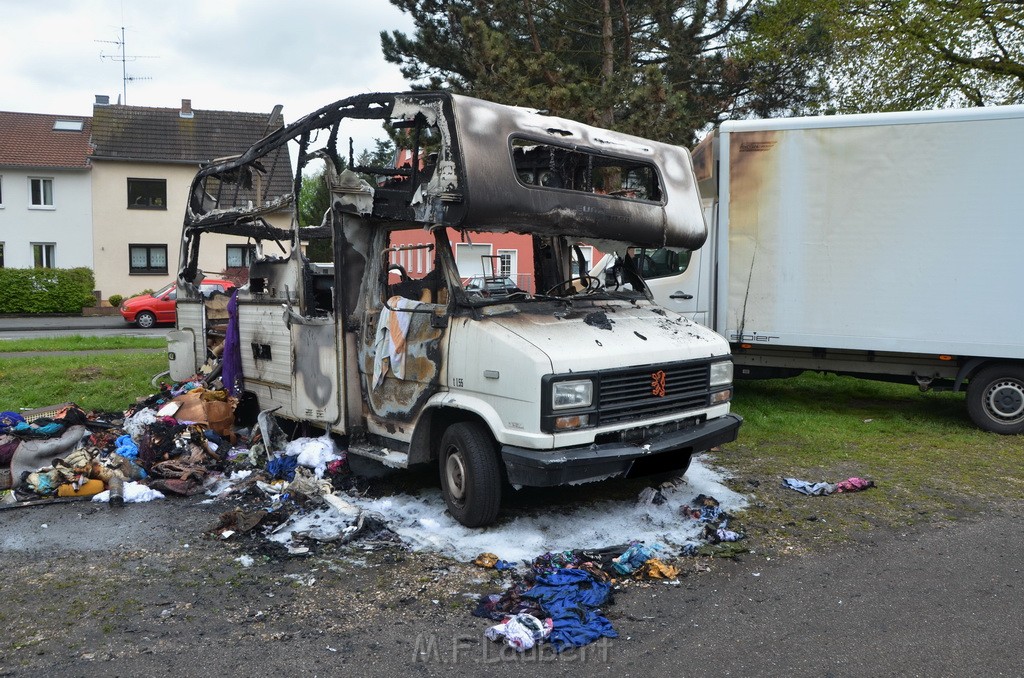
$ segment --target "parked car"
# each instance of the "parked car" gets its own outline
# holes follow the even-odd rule
[[[133,323],[142,328],[149,328],[159,323],[176,323],[176,282],[171,282],[159,290],[150,294],[138,295],[125,300],[118,309],[126,322]],[[202,281],[200,288],[205,297],[216,292],[229,292],[235,287],[234,283],[226,279],[207,278]]]
[[[503,297],[521,291],[513,280],[508,277],[495,277],[473,276],[468,279],[464,285],[464,289],[469,293],[477,293],[485,297]]]

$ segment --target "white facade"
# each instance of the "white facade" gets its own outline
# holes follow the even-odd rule
[[[129,162],[94,159],[92,174],[93,201],[91,215],[94,234],[95,287],[104,301],[114,294],[130,297],[146,289],[154,290],[177,278],[183,218],[190,184],[199,165],[164,163]],[[247,246],[246,238],[212,234],[205,237],[209,242],[199,263],[208,276],[219,277],[242,253],[238,250]],[[145,208],[132,207],[129,185],[136,181],[152,182],[160,187],[153,205]],[[290,215],[283,212],[266,217],[270,222],[283,227],[289,225]],[[137,256],[151,255],[146,268],[139,267],[139,259],[132,260],[133,253]],[[229,252],[228,244],[236,248]]]
[[[8,268],[31,268],[39,264],[56,268],[93,267],[92,189],[89,170],[62,170],[31,168],[0,168],[0,248],[2,252],[2,266]]]

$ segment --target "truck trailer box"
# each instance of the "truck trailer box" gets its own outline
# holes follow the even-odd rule
[[[733,341],[812,347],[1024,358],[1024,303],[1021,299],[1024,244],[1024,193],[1021,189],[1021,159],[1024,155],[1024,107],[883,115],[866,115],[723,123],[720,134],[720,157],[729,159],[720,177],[718,219],[727,274],[719,279],[722,300],[715,321]]]
[[[1024,155],[1024,105],[985,108],[725,122],[692,152],[710,231],[703,249],[677,253],[683,269],[647,281],[660,304],[706,323],[731,341],[738,377],[786,376],[809,370],[915,383],[923,388],[967,389],[970,414],[978,426],[1002,433],[1024,432],[1024,303],[1021,299],[1024,222],[1021,159]]]

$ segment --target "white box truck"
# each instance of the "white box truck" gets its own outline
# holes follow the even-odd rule
[[[264,139],[236,157],[200,169],[191,186],[182,239],[171,375],[181,380],[195,373],[211,353],[220,360],[226,386],[286,419],[307,422],[345,438],[349,453],[370,456],[395,467],[435,463],[450,514],[469,527],[494,521],[506,487],[573,484],[638,473],[686,469],[692,454],[735,439],[742,419],[730,412],[733,372],[726,340],[708,329],[650,302],[633,268],[623,270],[642,289],[608,288],[588,276],[580,240],[606,251],[620,241],[699,248],[707,235],[690,157],[685,149],[592,127],[532,111],[444,93],[362,94],[327,105]],[[453,251],[474,232],[529,233],[532,245],[532,291],[499,284],[500,292],[464,283]],[[211,320],[211,302],[199,293],[201,250],[225,247],[215,234],[248,237],[253,244],[243,283],[229,306],[226,329]],[[405,148],[391,166],[356,166],[350,137],[348,158],[342,155],[346,130],[367,119],[386,126]],[[282,228],[269,222],[266,215],[299,202],[303,177],[323,176],[331,202],[319,226]],[[289,174],[288,147],[299,161],[294,175]]]
[[[738,378],[783,377],[811,370],[964,391],[971,420],[985,430],[1006,434],[1024,432],[1024,133],[1024,106],[725,122],[692,152],[711,235],[698,251],[664,248],[644,252],[648,284],[659,303],[713,327],[731,342]]]

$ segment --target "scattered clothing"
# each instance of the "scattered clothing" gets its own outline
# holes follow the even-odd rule
[[[238,292],[237,288],[232,291],[227,307],[228,319],[222,357],[222,381],[229,395],[236,397],[241,396],[244,389],[243,373],[241,355],[240,331],[238,315],[238,303],[237,296]]]
[[[693,506],[687,505],[683,507],[682,511],[686,516],[705,523],[716,522],[728,518],[728,514],[721,509],[719,503],[713,496],[701,494],[694,499]]]
[[[536,643],[548,637],[552,631],[553,623],[550,618],[542,621],[533,615],[522,613],[514,616],[507,617],[504,621],[485,630],[485,636],[492,641],[504,639],[508,646],[520,652],[533,648]]]
[[[717,542],[735,542],[744,538],[744,535],[735,531],[728,529],[728,520],[721,523],[715,532],[715,535]]]
[[[783,478],[783,486],[809,496],[822,496],[832,494],[835,490],[835,485],[827,482],[820,482],[812,483],[807,481],[794,478]]]
[[[398,296],[394,296],[388,299],[386,306],[382,308],[377,326],[373,376],[374,389],[381,384],[389,369],[397,379],[404,379],[406,339],[413,315],[410,310],[419,306],[421,302]]]
[[[630,574],[641,567],[646,562],[654,558],[661,549],[660,545],[653,545],[651,548],[639,543],[631,545],[621,556],[613,559],[613,568],[616,573],[626,575]]]
[[[0,433],[6,433],[21,424],[25,423],[24,417],[19,413],[11,411],[0,412]]]
[[[135,460],[138,456],[139,452],[137,444],[132,440],[131,436],[126,434],[117,438],[115,442],[115,452],[125,458]]]
[[[619,637],[610,621],[601,613],[600,606],[609,601],[611,594],[611,584],[596,579],[592,573],[582,569],[564,569],[537,576],[535,585],[522,594],[523,598],[536,601],[544,612],[554,623],[549,639],[556,651],[560,652],[570,647],[582,647],[602,637]]]
[[[674,566],[667,564],[660,560],[655,558],[645,562],[642,567],[642,575],[648,579],[666,579],[670,580],[675,579],[678,575],[678,569]]]
[[[296,469],[298,462],[296,456],[280,455],[275,455],[266,463],[266,470],[271,478],[285,480],[291,482],[294,478]]]
[[[806,495],[822,496],[836,493],[861,491],[875,486],[874,482],[857,477],[853,477],[836,483],[821,482],[813,483],[803,480],[792,478],[783,478],[783,486]]]
[[[849,479],[836,483],[836,492],[858,492],[875,486],[874,482],[870,480],[866,480],[858,477],[851,477]]]

